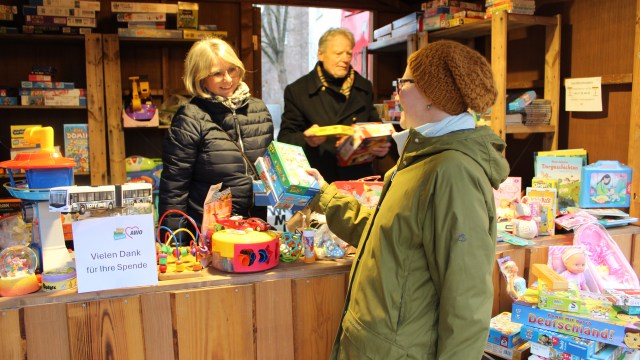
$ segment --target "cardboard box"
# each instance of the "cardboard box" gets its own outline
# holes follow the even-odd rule
[[[533,343],[539,344],[546,347],[550,347],[557,351],[583,358],[590,358],[597,352],[604,348],[605,344],[601,342],[563,334],[526,325],[523,325],[520,331],[520,335],[523,340],[532,342],[532,353],[542,356],[546,356],[533,348]]]
[[[269,146],[267,151],[263,157],[257,160],[255,164],[265,187],[267,197],[273,201],[274,196],[268,196],[269,188],[271,188],[275,196],[275,202],[270,204],[275,208],[286,209],[301,208],[307,205],[320,190],[318,183],[314,178],[306,173],[305,169],[310,168],[310,166],[302,148],[294,145],[273,141]]]
[[[640,332],[640,328],[621,320],[620,321],[595,319],[582,316],[565,313],[558,311],[541,309],[522,301],[515,301],[512,307],[512,321],[540,329],[553,331],[559,333],[591,340],[598,341],[617,346],[626,346],[625,341],[625,334],[628,332],[636,334]]]
[[[338,165],[343,166],[355,165],[373,161],[375,156],[369,152],[370,148],[378,144],[390,141],[390,137],[395,131],[393,125],[388,123],[364,123],[364,124],[354,124],[354,132],[352,136],[342,138],[338,144]]]
[[[610,161],[602,160],[583,167],[582,171],[580,189],[579,207],[584,208],[588,208],[629,207],[632,178],[632,172],[631,168],[617,161]]]
[[[525,341],[519,336],[522,324],[511,322],[511,312],[504,312],[492,318],[490,322],[490,329],[488,338],[488,342],[496,344],[506,348],[511,348]]]
[[[178,1],[177,22],[177,29],[191,29],[198,30],[198,21],[199,3],[185,2]]]

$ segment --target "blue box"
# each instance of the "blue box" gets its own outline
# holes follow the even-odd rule
[[[511,348],[525,341],[520,337],[520,330],[523,324],[513,323],[511,320],[511,313],[507,312],[504,312],[491,319],[488,340],[489,343],[494,343],[506,348]]]
[[[26,170],[26,177],[28,185],[30,189],[42,189],[63,186],[69,186],[73,184],[73,168],[52,168],[50,169],[34,169]]]
[[[602,160],[582,168],[579,207],[584,208],[591,208],[630,207],[630,194],[632,178],[632,169],[629,167],[616,161]]]
[[[621,320],[620,321],[595,319],[581,316],[573,315],[557,311],[540,309],[535,307],[531,304],[523,301],[515,301],[512,307],[512,321],[518,323],[541,329],[568,335],[601,342],[618,346],[626,346],[624,341],[626,332],[635,333],[640,333],[640,328]]]
[[[590,358],[597,352],[604,348],[605,344],[601,342],[564,334],[552,331],[537,328],[527,325],[523,325],[520,332],[520,335],[523,340],[538,343],[552,348],[558,351],[582,358]]]

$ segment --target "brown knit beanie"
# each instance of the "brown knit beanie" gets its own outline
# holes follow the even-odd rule
[[[480,113],[487,111],[495,103],[497,92],[491,68],[485,58],[476,51],[466,46],[456,42],[443,40],[432,43],[412,54],[408,60],[409,68],[415,81],[415,85],[426,97],[432,101],[433,105],[453,116],[465,112],[469,108]]]

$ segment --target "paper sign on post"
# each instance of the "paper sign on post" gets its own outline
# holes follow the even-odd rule
[[[565,87],[566,91],[565,106],[565,111],[580,111],[585,112],[589,111],[598,112],[602,112],[602,100],[601,77],[593,77],[589,78],[583,78],[565,79]]]
[[[157,285],[158,279],[154,238],[153,214],[143,214],[95,218],[77,221],[72,224],[76,262],[78,293],[137,286]]]

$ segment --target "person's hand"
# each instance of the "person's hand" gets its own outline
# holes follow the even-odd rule
[[[386,142],[384,143],[378,144],[373,147],[369,148],[369,152],[377,157],[382,157],[386,156],[389,151],[391,146],[391,142]]]
[[[314,168],[307,168],[309,169],[305,169],[306,173],[310,175],[315,178],[318,183],[321,189],[325,184],[327,184],[326,182],[318,170]]]
[[[310,129],[317,128],[318,126],[319,125],[315,124],[312,126],[303,133],[304,134],[304,138],[308,145],[312,147],[317,147],[323,143],[327,140],[327,136],[316,136],[312,135]]]

